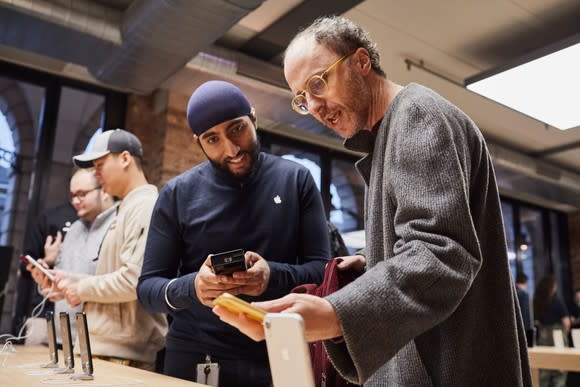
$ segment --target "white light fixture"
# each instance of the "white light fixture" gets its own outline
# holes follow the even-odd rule
[[[562,130],[580,126],[580,49],[579,36],[575,36],[566,40],[526,56],[511,64],[498,69],[485,72],[465,80],[466,87],[470,90],[556,128]]]

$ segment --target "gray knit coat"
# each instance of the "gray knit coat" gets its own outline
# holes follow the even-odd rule
[[[324,342],[331,360],[340,373],[350,381],[368,386],[532,386],[521,315],[509,269],[498,191],[492,164],[483,136],[472,120],[456,107],[433,91],[417,84],[410,84],[396,95],[376,132],[362,131],[344,143],[346,147],[369,153],[356,164],[366,183],[365,221],[367,272],[354,282],[326,298],[336,309],[344,334],[344,343]]]

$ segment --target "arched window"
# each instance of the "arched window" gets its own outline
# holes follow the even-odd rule
[[[14,158],[15,148],[12,133],[7,122],[6,118],[2,112],[0,112],[0,167],[6,169],[11,169]]]
[[[13,167],[15,159],[15,146],[11,131],[5,116],[1,111],[0,114],[0,213],[2,216],[0,219],[0,244],[5,244],[7,236],[6,230],[8,226],[10,217],[3,215],[10,209],[11,197],[10,193],[13,175]]]

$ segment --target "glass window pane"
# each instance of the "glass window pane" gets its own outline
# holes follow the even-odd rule
[[[528,277],[528,287],[531,298],[533,294],[537,280],[535,277],[534,262],[540,262],[549,261],[549,257],[545,248],[546,244],[543,228],[542,217],[542,213],[540,210],[521,205],[519,210],[520,226],[519,234],[517,237],[518,259],[520,259],[522,270]]]
[[[14,247],[14,252],[19,253],[23,244],[29,193],[34,165],[36,143],[42,105],[45,98],[45,88],[3,77],[0,78],[0,245]],[[19,259],[3,256],[4,263],[0,270],[4,274],[2,282],[8,277],[8,284],[0,283],[0,288],[7,290],[4,297],[0,299],[0,307],[2,314],[0,332],[9,332],[11,327],[16,284],[16,275]]]
[[[15,230],[22,230],[25,226],[25,216],[15,216],[15,214],[26,214],[28,191],[31,179],[39,119],[45,94],[44,88],[16,80],[0,77],[0,206],[2,210],[0,214],[0,244],[10,244],[18,246],[22,239],[22,235],[9,235]],[[11,239],[16,236],[16,240]]]
[[[315,181],[317,187],[320,192],[321,178],[320,158],[317,154],[286,145],[275,144],[271,144],[268,150],[264,149],[263,150],[286,159],[294,161],[304,166],[309,169]]]
[[[338,228],[341,233],[364,229],[364,199],[365,185],[364,181],[354,166],[353,162],[334,159],[332,162],[332,172],[330,192],[331,194],[331,203],[330,220]]]
[[[47,207],[59,205],[68,200],[69,180],[73,166],[72,157],[77,153],[83,152],[95,130],[100,127],[105,105],[105,96],[69,87],[62,88],[57,121],[56,134],[48,191],[45,200]]]
[[[551,211],[548,213],[549,231],[549,237],[550,243],[547,247],[547,253],[551,258],[554,274],[556,278],[558,287],[558,294],[563,302],[567,305],[569,311],[572,311],[574,288],[571,280],[572,278],[571,274],[570,260],[567,248],[567,238],[566,215]]]
[[[514,231],[515,227],[514,222],[514,206],[510,203],[503,201],[502,200],[501,205],[503,220],[505,237],[506,237],[508,260],[510,268],[511,273],[515,281],[516,273],[516,259],[515,238]]]

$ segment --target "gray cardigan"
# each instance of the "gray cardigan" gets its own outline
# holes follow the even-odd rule
[[[509,269],[498,192],[491,160],[482,135],[474,123],[460,110],[431,90],[416,84],[409,84],[395,97],[383,119],[375,137],[370,131],[363,131],[345,142],[346,147],[370,153],[356,164],[368,186],[365,209],[367,272],[352,283],[327,298],[336,309],[344,334],[344,343],[324,342],[331,360],[340,373],[351,381],[371,386],[532,386],[521,316]]]

